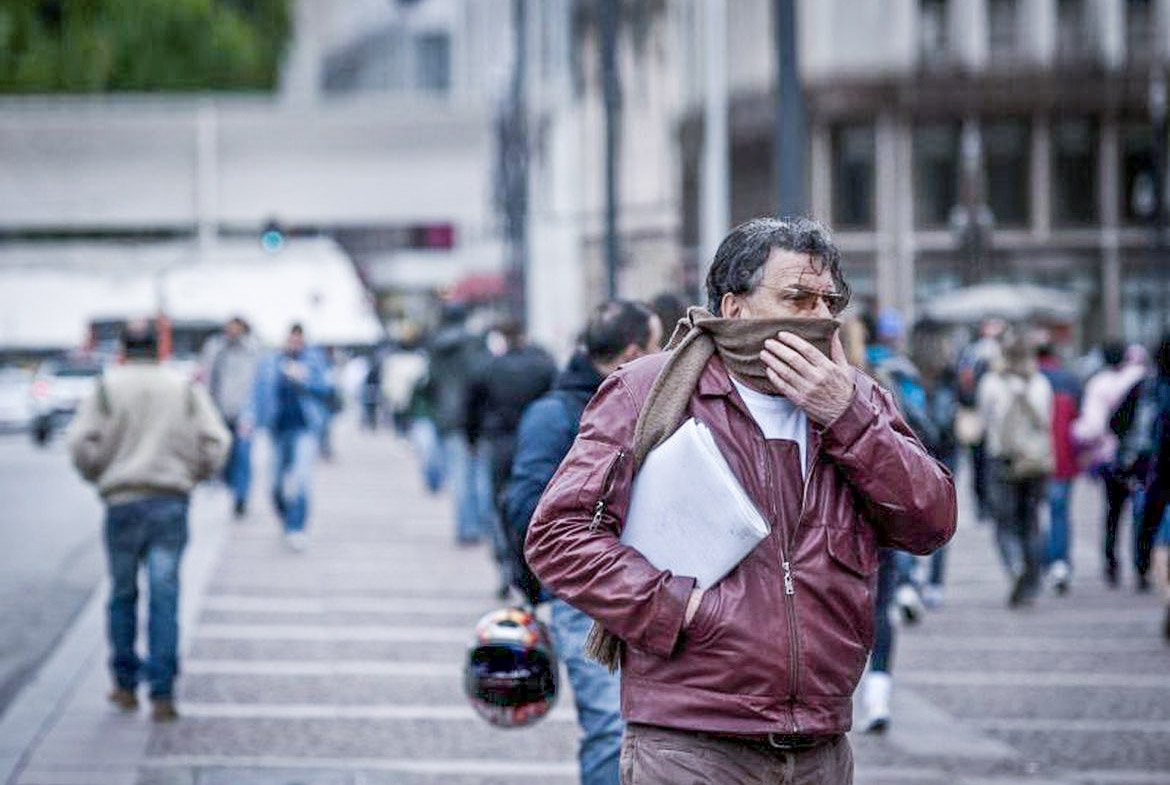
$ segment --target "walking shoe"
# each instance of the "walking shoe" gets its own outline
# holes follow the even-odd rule
[[[239,520],[245,518],[247,513],[247,506],[245,500],[237,500],[234,505],[233,511],[234,519]]]
[[[1070,587],[1071,570],[1066,562],[1057,560],[1053,563],[1049,570],[1048,577],[1056,594],[1061,595],[1066,595]]]
[[[889,673],[872,671],[866,675],[863,687],[863,703],[866,714],[864,732],[877,734],[884,733],[888,728],[890,721],[890,700],[892,689],[892,678]]]
[[[152,698],[152,721],[162,723],[176,721],[179,717],[174,700],[170,698]]]
[[[1170,644],[1170,603],[1166,607],[1165,617],[1163,627],[1163,635],[1167,643]]]
[[[1028,590],[1027,585],[1026,574],[1021,574],[1014,579],[1013,585],[1008,600],[1008,607],[1015,608],[1032,604],[1034,598]]]
[[[915,624],[924,616],[925,608],[921,598],[915,587],[909,584],[904,584],[896,590],[895,600],[904,622],[909,625]]]
[[[287,546],[294,552],[302,552],[306,549],[308,542],[308,537],[304,531],[295,531],[286,533],[285,538]]]
[[[922,602],[927,609],[933,611],[941,608],[944,602],[944,587],[939,584],[927,584],[922,591]]]
[[[1148,577],[1149,576],[1143,573],[1138,573],[1135,579],[1135,591],[1138,593],[1149,593],[1151,590],[1151,585]]]
[[[1105,566],[1104,577],[1105,581],[1109,588],[1117,588],[1119,585],[1118,565],[1114,563],[1110,563]]]
[[[108,695],[109,700],[120,710],[127,713],[137,711],[139,707],[139,703],[135,691],[120,687],[115,687]]]

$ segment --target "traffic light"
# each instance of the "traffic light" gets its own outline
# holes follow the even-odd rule
[[[267,253],[274,254],[278,252],[282,249],[285,242],[285,236],[281,227],[277,221],[273,220],[269,220],[265,225],[260,238],[261,246]]]

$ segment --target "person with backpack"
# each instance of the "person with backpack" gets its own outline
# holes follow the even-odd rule
[[[576,703],[582,735],[579,756],[582,785],[616,785],[619,781],[618,759],[623,729],[619,706],[619,678],[584,656],[585,643],[592,621],[588,616],[567,603],[544,592],[524,560],[523,547],[529,523],[539,499],[575,439],[583,410],[606,376],[625,363],[658,350],[661,327],[657,316],[647,306],[629,301],[611,301],[595,309],[582,336],[582,344],[558,378],[553,390],[529,405],[524,411],[517,433],[513,465],[503,496],[503,517],[513,560],[512,579],[531,605],[551,601],[552,635],[559,658],[566,664]]]
[[[1002,561],[1012,581],[1007,605],[1013,608],[1032,603],[1038,592],[1042,570],[1039,511],[1046,494],[1046,483],[1054,468],[1052,429],[1053,387],[1037,367],[1034,352],[1024,335],[1012,335],[1005,342],[1003,353],[1004,368],[985,374],[977,393],[980,414],[987,426],[987,454],[989,462],[989,490],[993,503],[997,543]]]
[[[111,581],[107,628],[111,650],[110,664],[114,685],[108,699],[124,713],[138,710],[137,690],[141,681],[148,681],[153,721],[168,722],[178,718],[174,697],[174,681],[179,672],[179,619],[180,564],[188,537],[189,496],[197,483],[215,476],[227,458],[232,437],[204,387],[187,381],[179,372],[159,365],[157,333],[146,324],[131,324],[122,335],[122,364],[106,372],[91,395],[82,402],[67,436],[72,460],[82,477],[96,486],[106,507],[104,539]],[[138,575],[144,566],[149,589],[148,658],[142,662],[136,650],[139,609]]]
[[[1072,565],[1071,530],[1069,520],[1069,506],[1072,484],[1078,472],[1072,426],[1078,414],[1081,395],[1080,384],[1074,375],[1064,368],[1055,348],[1050,344],[1043,344],[1038,351],[1038,366],[1054,390],[1052,426],[1054,465],[1048,484],[1049,527],[1045,555],[1045,567],[1050,584],[1056,593],[1062,595],[1067,593],[1071,585]]]
[[[1147,373],[1143,363],[1127,362],[1125,346],[1119,342],[1110,342],[1103,347],[1104,367],[1086,383],[1079,416],[1072,425],[1072,433],[1082,454],[1082,461],[1091,473],[1102,480],[1106,503],[1102,542],[1103,576],[1108,586],[1116,589],[1120,579],[1116,545],[1123,509],[1131,494],[1130,479],[1118,463],[1118,447],[1133,421],[1139,383]]]

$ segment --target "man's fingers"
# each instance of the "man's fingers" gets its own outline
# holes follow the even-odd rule
[[[767,377],[780,394],[787,398],[792,399],[798,394],[795,389],[770,367],[764,369]]]
[[[794,348],[776,339],[767,339],[764,344],[763,356],[770,354],[802,374],[812,371],[811,364],[805,356]]]
[[[812,344],[799,336],[789,332],[781,331],[778,336],[779,340],[796,352],[808,362],[813,365],[818,365],[822,366],[829,362],[829,358],[825,357],[823,353]]]
[[[799,370],[795,368],[784,359],[769,351],[763,351],[760,355],[766,369],[770,369],[780,377],[789,380],[790,384],[804,378]]]

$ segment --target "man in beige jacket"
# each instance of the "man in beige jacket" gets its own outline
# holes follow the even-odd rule
[[[107,372],[81,406],[68,434],[73,463],[84,478],[95,484],[106,506],[105,540],[112,583],[108,614],[108,630],[112,651],[110,664],[115,686],[109,699],[124,712],[138,709],[136,690],[140,680],[149,681],[155,721],[176,719],[173,686],[178,669],[178,620],[179,564],[187,538],[188,498],[195,484],[214,475],[225,461],[231,437],[205,390],[157,363],[157,338],[146,325],[131,325],[123,335],[123,364]],[[139,571],[145,563],[149,588],[148,659],[143,663],[135,652]]]

